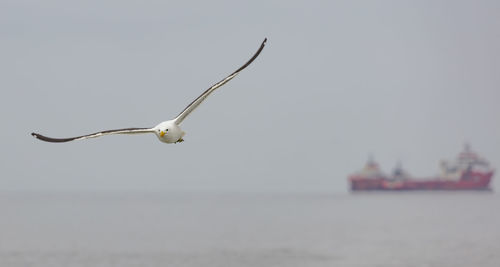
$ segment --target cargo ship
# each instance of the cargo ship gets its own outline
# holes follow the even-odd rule
[[[390,191],[415,190],[491,190],[490,183],[494,173],[487,160],[481,157],[470,149],[469,145],[465,145],[464,149],[453,162],[441,161],[440,167],[441,174],[431,178],[413,178],[398,164],[391,175],[387,175],[382,172],[378,165],[373,159],[369,159],[364,168],[360,171],[348,177],[350,185],[351,191],[386,190]]]

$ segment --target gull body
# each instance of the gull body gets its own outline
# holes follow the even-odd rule
[[[162,122],[151,128],[127,128],[111,130],[107,130],[75,137],[63,138],[55,138],[49,137],[36,133],[32,133],[32,136],[40,140],[48,142],[58,143],[94,138],[106,135],[117,134],[133,134],[154,133],[161,142],[168,143],[176,143],[184,141],[183,137],[186,133],[180,129],[180,125],[187,116],[194,110],[214,91],[232,79],[255,60],[264,48],[267,39],[266,37],[257,51],[246,63],[228,76],[207,89],[174,118],[174,119]]]
[[[160,141],[166,143],[174,143],[181,142],[184,140],[182,139],[185,134],[185,132],[181,130],[181,129],[175,122],[175,120],[168,120],[170,121],[166,121],[162,122],[153,128],[155,130],[155,134]]]

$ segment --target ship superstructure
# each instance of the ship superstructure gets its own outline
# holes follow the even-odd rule
[[[441,175],[431,178],[420,179],[411,177],[402,167],[399,162],[391,175],[385,175],[380,169],[377,163],[371,158],[361,171],[350,176],[349,179],[351,190],[355,191],[362,190],[492,190],[489,186],[494,173],[494,171],[490,166],[488,161],[471,150],[469,145],[465,145],[464,149],[454,161],[440,161]]]

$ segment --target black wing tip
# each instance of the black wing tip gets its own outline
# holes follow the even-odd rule
[[[66,142],[74,140],[76,138],[60,138],[62,139],[57,138],[53,138],[47,137],[37,133],[32,132],[31,135],[37,139],[42,141],[56,143]]]
[[[30,134],[35,138],[39,140],[45,141],[45,139],[43,135],[33,132]]]
[[[33,132],[31,134],[34,138],[45,141],[44,138],[44,136],[40,134]]]
[[[260,54],[264,48],[267,41],[267,38],[265,38],[258,50],[255,53],[245,64],[231,74],[232,75],[241,71],[244,69],[254,61]]]
[[[268,38],[265,38],[262,43],[260,49],[264,49],[262,48],[266,45],[267,39]]]

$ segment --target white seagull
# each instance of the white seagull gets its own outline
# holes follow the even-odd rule
[[[56,143],[67,142],[75,140],[81,140],[114,134],[133,134],[154,133],[162,143],[175,143],[184,141],[182,137],[186,134],[179,126],[188,115],[194,110],[214,91],[232,79],[255,60],[264,48],[267,38],[262,43],[260,47],[254,55],[245,64],[228,76],[215,84],[206,90],[197,98],[192,102],[178,115],[174,119],[162,122],[151,128],[127,128],[111,130],[107,130],[85,135],[67,138],[52,138],[36,133],[31,133],[31,135],[38,139],[43,141]]]

